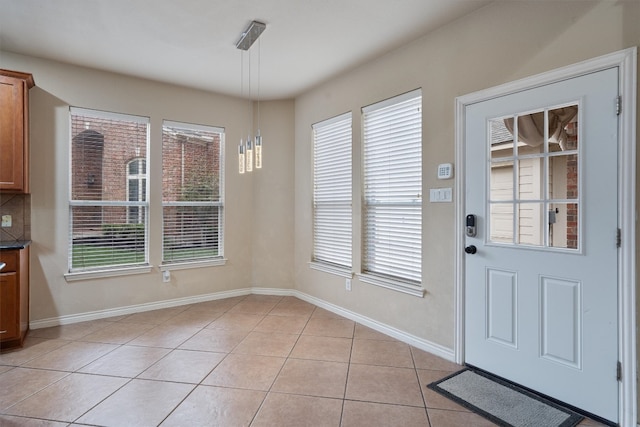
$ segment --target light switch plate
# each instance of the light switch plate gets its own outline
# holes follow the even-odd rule
[[[437,188],[435,189],[430,189],[430,202],[442,203],[443,202],[452,202],[452,188]]]

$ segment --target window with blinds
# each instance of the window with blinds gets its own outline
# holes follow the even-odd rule
[[[224,129],[200,125],[164,121],[162,142],[163,200],[163,263],[212,260],[223,256],[223,153]]]
[[[350,112],[339,116],[313,125],[314,159],[313,224],[313,261],[341,268],[350,270],[352,265],[352,116]]]
[[[134,116],[71,107],[70,112],[71,137],[70,200],[69,273],[144,265],[148,265],[148,233],[147,220],[148,214],[147,157],[149,142],[149,118]]]
[[[422,238],[422,134],[421,89],[363,108],[363,200],[363,272],[386,280],[390,283],[399,281],[418,288],[421,282]]]

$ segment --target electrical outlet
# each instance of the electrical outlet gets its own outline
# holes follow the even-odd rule
[[[166,270],[162,272],[162,279],[164,283],[170,282],[171,278],[170,275],[170,271],[168,270]]]
[[[12,225],[12,216],[10,215],[3,215],[1,218],[1,227],[11,227]]]
[[[345,283],[346,289],[347,291],[351,291],[352,279],[348,278],[347,278]]]

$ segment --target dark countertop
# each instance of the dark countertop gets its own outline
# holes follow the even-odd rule
[[[10,250],[23,249],[30,245],[31,244],[31,240],[23,240],[19,241],[0,241],[0,250]]]

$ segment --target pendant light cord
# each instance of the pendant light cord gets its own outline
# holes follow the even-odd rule
[[[251,86],[251,52],[252,51],[248,50],[248,99],[250,108],[249,109],[250,120],[249,121],[249,135],[253,134],[252,133],[253,116],[252,111]]]
[[[241,51],[241,72],[240,76],[241,84],[241,98],[243,97],[244,93],[244,54],[242,50]]]
[[[258,71],[257,92],[257,115],[258,133],[260,130],[260,82],[261,60],[261,41],[259,38],[258,43]]]

